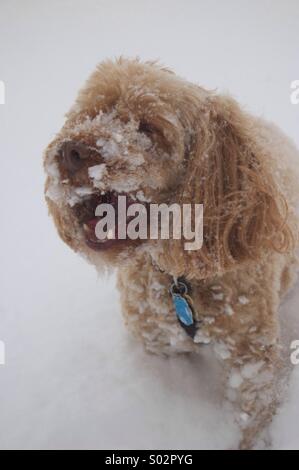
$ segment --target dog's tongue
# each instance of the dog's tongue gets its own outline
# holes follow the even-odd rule
[[[93,242],[100,242],[101,240],[98,239],[96,233],[96,227],[97,223],[101,220],[101,217],[94,217],[88,221],[84,224],[84,228],[85,234],[86,234],[88,239]],[[116,223],[115,232],[115,237],[113,237],[114,240],[118,240],[118,234],[117,225]],[[108,239],[106,239],[101,241],[103,242],[104,241]],[[110,236],[106,237],[109,238],[109,237]]]
[[[103,218],[100,216],[95,216],[86,221],[83,225],[85,235],[87,242],[90,242],[93,246],[93,248],[96,243],[99,247],[104,245],[107,247],[112,246],[116,242],[125,241],[128,238],[122,239],[124,238],[118,239],[118,220],[119,218],[117,202],[117,196],[113,194],[109,196],[109,203],[114,206],[115,212],[115,233],[110,237],[108,232],[106,239],[99,239],[96,234],[96,224]],[[127,196],[125,210],[127,210],[129,206],[136,202]],[[127,231],[127,226],[130,221],[135,216],[126,216],[125,221]]]
[[[91,231],[95,232],[95,229],[97,224],[100,219],[100,217],[95,217],[91,219],[85,223],[85,227],[86,225],[90,230]]]

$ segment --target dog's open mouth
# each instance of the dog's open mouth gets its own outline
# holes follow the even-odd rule
[[[111,191],[103,194],[97,193],[86,199],[84,199],[82,203],[76,204],[73,208],[76,217],[83,231],[85,242],[90,248],[97,251],[104,250],[124,245],[130,243],[130,244],[138,242],[138,240],[133,241],[127,237],[127,227],[133,216],[127,216],[127,211],[128,207],[136,202],[133,198],[125,194],[116,193]],[[114,229],[112,230],[107,227],[106,228],[104,237],[98,237],[96,231],[97,224],[105,217],[107,220],[107,211],[103,211],[103,215],[100,216],[96,215],[96,209],[102,204],[108,204],[114,213]],[[119,214],[119,196],[124,196],[121,208],[123,213]],[[123,225],[120,233],[119,220]]]

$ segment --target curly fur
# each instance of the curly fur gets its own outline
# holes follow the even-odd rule
[[[245,112],[231,97],[222,96],[185,81],[157,63],[121,59],[101,63],[80,92],[75,104],[68,114],[65,125],[46,151],[45,166],[47,174],[46,196],[50,211],[62,239],[101,270],[106,266],[117,266],[122,308],[128,326],[143,342],[148,351],[157,353],[200,352],[203,344],[210,345],[224,365],[227,398],[233,405],[233,413],[241,428],[240,449],[253,447],[259,433],[270,421],[280,399],[280,354],[278,308],[282,297],[294,282],[296,270],[295,250],[298,240],[298,223],[295,210],[298,199],[298,151],[289,139],[275,126]],[[202,203],[204,207],[204,241],[202,249],[190,252],[183,249],[183,240],[149,240],[115,247],[103,252],[96,252],[86,246],[76,210],[87,195],[95,191],[127,193],[137,199],[157,202]],[[168,291],[172,278],[183,276],[190,282],[195,309],[204,321],[193,342],[177,322]],[[67,141],[82,142],[91,149],[91,156],[77,173],[69,176],[61,164],[60,146]],[[104,163],[101,181],[94,181],[88,174],[88,167]]]

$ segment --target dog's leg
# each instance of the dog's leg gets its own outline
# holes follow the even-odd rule
[[[224,286],[228,283],[234,290],[228,300],[234,313],[227,322],[216,316],[215,326],[218,327],[212,333],[216,341],[215,351],[225,365],[226,375],[226,390],[229,401],[233,404],[235,417],[242,430],[240,448],[251,448],[261,432],[269,423],[279,403],[288,367],[281,358],[280,333],[278,311],[280,299],[295,279],[295,263],[287,257],[275,255],[259,266],[248,267],[242,272],[228,274],[226,278],[222,279]],[[247,298],[246,302],[239,302]],[[243,297],[239,297],[242,292]]]
[[[257,344],[248,344],[247,350],[243,350],[241,354],[235,355],[226,361],[227,398],[233,406],[234,417],[240,428],[242,436],[239,445],[239,449],[251,449],[256,443],[260,434],[271,421],[274,414],[279,403],[281,393],[280,391],[281,383],[280,379],[281,367],[281,361],[279,353],[279,348],[275,345],[265,347],[262,353]]]

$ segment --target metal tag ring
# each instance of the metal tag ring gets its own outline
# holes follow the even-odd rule
[[[176,294],[184,295],[187,294],[188,290],[187,286],[184,282],[180,281],[178,281],[176,285],[176,283],[172,283],[171,288],[170,286],[170,291],[171,295]]]

